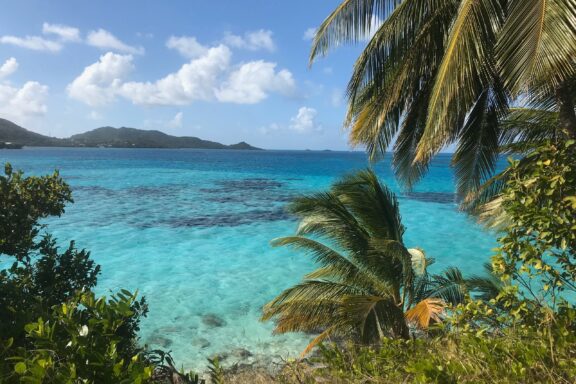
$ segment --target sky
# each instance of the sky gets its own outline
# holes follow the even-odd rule
[[[309,68],[308,57],[314,30],[340,2],[331,0],[221,0],[217,1],[195,0],[124,0],[120,1],[50,0],[19,0],[4,3],[0,15],[0,116],[36,132],[57,137],[65,137],[102,126],[156,129],[176,136],[194,136],[227,144],[243,141],[266,149],[350,149],[342,123],[346,109],[345,88],[361,46],[338,48]]]

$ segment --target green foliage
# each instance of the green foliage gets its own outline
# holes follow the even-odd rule
[[[497,254],[493,259],[493,266],[505,281],[512,281],[520,286],[520,294],[545,306],[555,306],[563,298],[572,301],[576,290],[576,161],[576,145],[574,141],[568,141],[557,145],[550,143],[541,146],[531,152],[525,160],[511,160],[506,185],[501,197],[501,207],[505,211],[509,225],[503,235],[499,239],[500,246]],[[565,295],[565,290],[571,293]]]
[[[14,262],[10,268],[0,271],[0,335],[0,339],[12,337],[17,345],[23,344],[25,334],[24,325],[50,313],[53,306],[61,304],[74,297],[78,291],[91,289],[96,285],[100,267],[89,258],[89,253],[84,250],[78,251],[72,242],[63,253],[59,253],[55,242],[50,236],[46,236],[39,243],[27,256],[23,262]]]
[[[523,104],[537,109],[539,114],[552,111],[556,116],[552,130],[562,132],[564,138],[576,138],[576,116],[574,105],[576,67],[573,59],[576,55],[576,14],[574,1],[516,0],[409,0],[397,1],[375,0],[343,0],[318,28],[311,50],[311,62],[342,44],[367,43],[355,64],[348,86],[348,112],[345,124],[350,127],[350,142],[364,146],[372,158],[382,157],[394,142],[393,167],[400,180],[410,188],[427,170],[431,158],[449,143],[457,143],[454,161],[458,191],[464,197],[473,192],[494,172],[502,137],[507,135],[505,127],[510,105]]]
[[[16,257],[13,264],[0,272],[0,383],[140,383],[150,381],[158,367],[136,343],[140,320],[148,311],[145,299],[137,299],[136,294],[123,290],[109,298],[96,298],[91,290],[96,284],[100,268],[85,250],[77,250],[72,242],[63,251],[59,250],[54,239],[46,234],[38,240],[41,227],[38,221],[49,216],[60,216],[64,211],[64,204],[72,200],[69,186],[60,178],[57,172],[50,176],[24,178],[22,172],[14,172],[7,163],[4,175],[0,179],[0,256]]]
[[[209,365],[209,371],[212,384],[225,384],[224,374],[224,370],[220,364],[218,357],[213,358],[215,359],[208,359]]]
[[[296,199],[288,209],[301,219],[296,236],[274,240],[274,245],[287,245],[298,251],[307,252],[321,267],[307,275],[303,282],[282,292],[278,297],[265,306],[263,320],[277,319],[276,333],[301,331],[321,334],[308,345],[305,353],[321,340],[330,336],[350,338],[367,343],[376,343],[386,335],[409,338],[409,326],[425,329],[432,323],[440,321],[446,304],[463,302],[468,287],[458,269],[449,269],[442,275],[430,276],[425,269],[430,262],[420,249],[407,249],[402,238],[404,232],[397,201],[393,193],[380,183],[373,171],[363,171],[348,176],[335,183],[330,191]]]
[[[122,353],[121,344],[126,340],[121,327],[133,321],[135,313],[132,309],[136,303],[136,294],[124,291],[108,299],[95,297],[91,292],[81,293],[67,302],[54,306],[47,318],[41,318],[25,326],[27,341],[26,346],[12,346],[4,351],[2,357],[5,361],[3,368],[3,382],[35,382],[74,383],[78,382],[95,383],[141,383],[151,378],[154,368],[140,352],[129,357]]]
[[[13,172],[11,165],[5,164],[4,176],[0,176],[0,255],[4,254],[14,256],[20,260],[27,258],[29,250],[34,247],[34,238],[38,235],[40,226],[38,221],[49,216],[60,216],[64,211],[64,207],[67,202],[72,202],[71,191],[69,187],[62,179],[57,171],[51,175],[37,177],[33,176],[24,178],[22,172]]]
[[[571,383],[576,374],[576,360],[575,335],[562,324],[555,327],[551,338],[535,329],[509,330],[497,337],[490,337],[481,333],[448,333],[429,339],[396,340],[384,339],[381,346],[376,348],[348,345],[344,347],[334,345],[322,346],[320,350],[320,361],[326,366],[314,374],[332,382],[353,383],[364,383],[369,377],[369,382],[380,383]]]

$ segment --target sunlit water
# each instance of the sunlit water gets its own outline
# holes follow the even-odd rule
[[[272,335],[273,324],[258,322],[262,305],[298,280],[314,267],[308,258],[285,249],[274,249],[269,244],[271,239],[293,233],[297,224],[282,209],[294,195],[326,189],[338,176],[367,166],[365,154],[356,152],[167,150],[129,149],[54,149],[30,148],[22,150],[0,150],[0,162],[10,161],[14,168],[33,174],[44,174],[57,168],[73,188],[75,204],[69,206],[64,217],[48,220],[49,230],[63,243],[74,239],[78,247],[89,249],[103,270],[97,290],[101,295],[121,289],[138,290],[149,301],[150,313],[142,324],[141,341],[151,347],[171,350],[178,363],[192,369],[205,366],[206,357],[225,352],[229,353],[228,362],[296,356],[311,338],[305,335]],[[495,245],[494,236],[483,231],[457,210],[453,194],[454,186],[448,155],[440,155],[432,166],[429,174],[411,195],[399,195],[408,246],[421,246],[437,263],[432,267],[437,271],[447,266],[458,266],[468,273],[478,273]],[[399,191],[391,172],[389,163],[385,161],[376,167],[383,181],[393,189]]]

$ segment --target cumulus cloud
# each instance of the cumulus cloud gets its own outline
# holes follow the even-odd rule
[[[291,118],[290,129],[300,133],[305,133],[315,131],[320,131],[322,130],[321,126],[316,123],[317,110],[313,108],[307,107],[301,107],[298,111],[297,115]]]
[[[91,106],[100,106],[108,103],[114,100],[121,86],[123,79],[132,71],[134,67],[132,62],[133,58],[131,55],[122,55],[109,52],[100,57],[99,61],[85,68],[83,72],[68,85],[67,90],[70,97],[81,101]]]
[[[183,66],[176,72],[154,82],[130,82],[123,84],[120,93],[135,104],[154,105],[185,105],[198,100],[210,100],[214,98],[214,90],[218,84],[220,75],[227,70],[230,64],[231,53],[228,47],[221,45],[209,49],[204,56],[193,60]]]
[[[58,52],[64,47],[60,43],[45,39],[41,37],[37,36],[31,36],[19,37],[7,35],[5,36],[0,36],[0,44],[7,44],[17,46],[23,48],[40,51]]]
[[[112,101],[117,97],[122,97],[138,105],[187,105],[197,101],[214,101],[245,104],[254,104],[266,99],[272,92],[287,96],[294,94],[296,86],[291,72],[285,69],[278,70],[275,63],[263,61],[253,61],[237,65],[232,64],[232,53],[229,47],[223,44],[209,48],[202,45],[194,37],[171,37],[166,43],[168,47],[192,59],[178,70],[154,81],[128,81],[127,76],[133,68],[132,55],[123,55],[109,52],[102,56],[98,62],[87,67],[68,87],[69,96],[92,106],[102,105]]]
[[[44,115],[47,111],[45,100],[48,94],[48,87],[37,82],[33,81],[29,81],[19,88],[4,84],[0,84],[0,115],[6,118],[21,124],[25,122],[30,118]]]
[[[55,35],[59,37],[61,41],[70,42],[77,42],[81,41],[79,28],[76,28],[59,24],[51,24],[44,22],[42,29],[43,34],[50,35]]]
[[[18,123],[23,124],[31,118],[44,115],[47,111],[45,100],[48,94],[48,87],[37,82],[33,81],[28,81],[21,87],[13,86],[12,84],[0,83],[0,116],[9,119]],[[0,79],[8,76],[15,72],[18,68],[18,64],[15,58],[8,58],[0,68]]]
[[[169,49],[173,49],[179,52],[183,56],[190,59],[199,57],[203,55],[207,52],[208,48],[203,45],[199,43],[195,37],[181,36],[182,37],[171,36],[166,43],[166,45]]]
[[[313,27],[312,28],[308,28],[304,33],[303,38],[305,40],[313,40],[315,36],[316,32],[317,29]]]
[[[252,104],[257,103],[267,98],[269,92],[276,92],[288,96],[294,92],[295,87],[295,83],[291,73],[286,70],[276,71],[276,63],[261,61],[254,61],[242,65],[236,70],[230,74],[229,78],[216,93],[216,97],[220,101],[244,104]]]
[[[135,54],[144,54],[144,48],[131,46],[123,42],[116,37],[111,33],[103,29],[99,29],[96,31],[91,31],[88,35],[86,41],[87,44],[104,50],[112,50],[124,53]]]
[[[255,51],[260,50],[274,51],[276,47],[272,37],[273,33],[269,30],[260,30],[246,33],[242,36],[227,33],[224,38],[224,43],[232,47]]]
[[[13,57],[12,57],[8,59],[0,67],[0,79],[10,76],[13,73],[18,69],[18,64],[17,60]]]

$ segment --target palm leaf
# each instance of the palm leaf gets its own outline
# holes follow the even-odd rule
[[[486,89],[481,95],[467,117],[464,126],[459,134],[458,147],[453,157],[452,162],[456,172],[457,192],[460,197],[465,198],[469,193],[474,193],[479,189],[481,184],[490,178],[494,172],[499,153],[500,121],[499,114],[507,108],[506,95],[500,86]]]
[[[523,92],[530,88],[534,89],[543,86],[550,92],[576,73],[574,62],[576,55],[576,0],[523,0],[510,2],[509,12],[498,42],[496,53],[499,59],[502,76],[505,80],[506,86],[516,94]]]
[[[405,313],[405,316],[408,321],[415,324],[422,329],[427,329],[432,321],[435,322],[441,322],[441,315],[444,311],[446,305],[441,299],[433,298],[427,298],[416,305]]]
[[[496,42],[496,34],[502,22],[503,12],[500,2],[491,0],[462,0],[447,41],[443,59],[436,76],[435,83],[431,93],[426,126],[422,139],[419,144],[416,158],[417,162],[428,162],[432,156],[445,146],[459,129],[466,113],[474,104],[485,89],[492,83],[495,72],[494,65],[491,59],[493,48]]]
[[[478,298],[483,300],[488,301],[497,297],[504,287],[504,283],[502,281],[494,272],[492,265],[489,263],[485,263],[483,267],[485,271],[485,274],[481,276],[477,275],[471,277],[466,280],[470,290],[474,292]]]
[[[324,21],[317,30],[312,46],[310,57],[310,64],[314,61],[317,56],[326,54],[332,48],[339,45],[347,43],[355,43],[361,40],[365,40],[375,29],[378,20],[385,20],[401,1],[399,0],[344,0]]]

